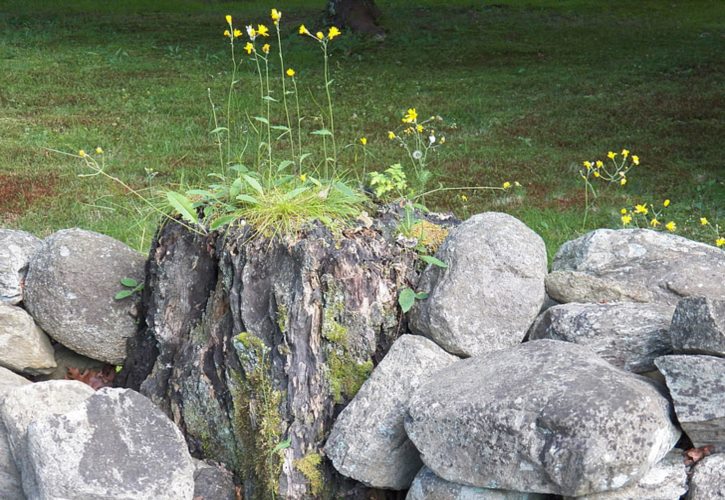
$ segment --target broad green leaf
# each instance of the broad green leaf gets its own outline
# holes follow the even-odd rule
[[[126,298],[129,297],[134,294],[134,290],[122,290],[115,294],[114,299],[117,300],[121,300]]]
[[[308,191],[310,187],[308,186],[303,186],[292,190],[285,194],[282,198],[283,201],[288,201],[293,199],[306,191]]]
[[[130,278],[124,278],[120,280],[121,284],[126,287],[134,288],[139,285],[138,284],[137,280]]]
[[[245,194],[241,194],[236,197],[237,200],[257,205],[259,204],[259,201],[255,198],[251,196]]]
[[[247,183],[259,194],[262,195],[264,194],[264,190],[259,182],[248,174],[242,174],[242,176]]]
[[[243,185],[242,184],[242,180],[241,178],[237,178],[232,184],[229,189],[229,194],[230,198],[234,198],[241,193]]]
[[[306,159],[311,156],[311,153],[303,153],[302,155],[301,153],[299,160],[300,164]]]
[[[420,259],[429,264],[442,268],[448,268],[448,265],[446,263],[435,257],[430,255],[420,255]]]
[[[331,136],[333,135],[331,131],[327,129],[320,129],[312,132],[311,133],[312,135]]]
[[[398,298],[398,302],[400,306],[403,313],[407,313],[413,306],[416,300],[415,293],[411,288],[405,288],[401,290]]]
[[[279,443],[275,446],[271,452],[271,454],[274,454],[284,449],[290,448],[291,444],[291,438],[289,438]]]
[[[231,223],[238,219],[238,217],[234,215],[227,215],[215,219],[210,225],[210,230],[216,230],[223,226]]]
[[[182,217],[185,220],[192,223],[198,223],[197,215],[192,202],[182,194],[168,190],[167,195],[167,199],[170,204]]]
[[[276,171],[280,172],[284,170],[288,167],[294,165],[294,162],[289,160],[284,160],[279,163],[279,164]]]
[[[259,116],[255,116],[254,119],[255,120],[268,125],[269,123],[268,119],[264,117]]]

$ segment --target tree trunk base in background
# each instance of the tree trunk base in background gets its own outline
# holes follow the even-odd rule
[[[348,28],[354,32],[381,37],[385,37],[385,32],[379,25],[379,20],[381,16],[381,12],[375,4],[374,0],[329,0],[327,7],[328,14],[335,24],[339,26]]]
[[[413,253],[394,242],[398,218],[389,212],[369,225],[335,235],[316,225],[290,243],[251,236],[247,228],[233,228],[223,235],[199,236],[174,223],[166,224],[155,237],[148,264],[145,293],[145,327],[131,343],[127,362],[118,378],[118,384],[139,390],[163,409],[182,429],[195,456],[224,463],[243,484],[244,499],[280,497],[285,498],[402,498],[400,492],[375,491],[339,475],[324,456],[323,447],[335,418],[404,329],[397,305],[398,290],[417,281]]]

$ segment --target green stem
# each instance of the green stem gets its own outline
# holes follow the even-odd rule
[[[233,88],[236,82],[237,63],[236,61],[234,47],[234,40],[233,35],[230,37],[231,55],[233,66],[232,77],[229,89],[227,107],[227,158],[227,163],[231,161],[231,133],[232,127],[231,108],[231,104],[233,92]],[[223,172],[224,176],[226,176],[226,162],[224,165]]]
[[[291,152],[293,161],[295,161],[295,152],[294,139],[292,134],[291,121],[286,97],[287,93],[286,91],[285,68],[283,54],[280,31],[279,30],[279,24],[275,22],[278,43],[279,47],[279,53],[282,89],[282,98],[286,117],[290,143]]]
[[[292,80],[294,91],[295,99],[297,118],[297,123],[298,145],[298,150],[300,158],[298,169],[298,175],[302,175],[302,159],[301,161],[302,153],[301,128],[302,128],[302,117],[300,112],[300,108],[298,92],[296,81],[295,77],[293,75]]]
[[[221,169],[222,172],[225,172],[225,164],[222,146],[221,140],[219,137],[219,131],[216,134],[216,141],[219,151],[219,157]],[[208,88],[208,98],[210,102],[214,124],[215,130],[219,128],[218,123],[215,107],[214,103],[211,96],[211,90],[212,89]]]
[[[333,155],[333,173],[337,163],[337,153],[335,137],[334,118],[332,102],[330,90],[329,68],[327,47],[327,43],[326,41],[322,43],[324,58],[324,67],[325,89],[328,102],[328,109],[330,125]]]

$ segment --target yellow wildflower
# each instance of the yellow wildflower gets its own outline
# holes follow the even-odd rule
[[[256,38],[257,34],[256,30],[250,25],[247,25],[246,27],[246,31],[250,39],[253,40]]]
[[[79,150],[78,154],[81,158],[85,158],[87,155],[87,153],[82,149],[80,150]]]
[[[620,214],[625,215],[627,214],[627,210],[626,208],[622,208],[620,211]]]
[[[673,221],[671,221],[666,224],[665,223],[665,227],[668,231],[673,232],[676,230],[676,223]]]
[[[341,32],[337,27],[333,26],[329,29],[328,35],[328,39],[331,40],[341,34]]]
[[[587,169],[591,169],[593,165],[592,162],[588,161],[584,161],[583,164]]]
[[[392,140],[396,138],[396,134],[392,131],[388,131],[388,137],[391,141]]]
[[[632,161],[634,165],[639,165],[640,163],[639,157],[637,155],[633,155],[632,157]]]
[[[265,25],[259,24],[256,30],[256,33],[261,36],[268,37],[269,35],[269,31],[267,27]]]
[[[254,50],[254,46],[251,42],[247,42],[245,46],[244,45],[244,50],[248,53],[246,54],[251,54]]]
[[[323,32],[319,31],[318,31],[315,35],[318,40],[322,40],[324,39],[324,35]]]
[[[446,140],[445,137],[441,137],[439,142],[440,144],[444,144]]]
[[[507,189],[511,188],[511,183],[508,181],[507,181],[502,184],[503,189]]]
[[[234,29],[233,34],[234,37],[237,38],[241,36],[242,36],[242,34],[241,30],[237,29]]]
[[[269,54],[271,48],[269,44],[265,44],[262,46],[262,50],[265,54]]]
[[[596,178],[600,177],[600,173],[598,171],[594,171],[593,174],[594,177]]]
[[[281,11],[276,10],[278,9],[273,8],[271,11],[271,18],[276,25],[280,20],[282,16],[282,15]]]
[[[303,24],[301,25],[300,26],[298,32],[301,35],[309,35],[310,33],[308,29],[306,28],[304,24]]]
[[[307,179],[307,175],[303,173],[304,174],[300,174],[299,178],[301,182],[305,183]]]
[[[404,116],[402,120],[402,122],[407,123],[414,123],[417,119],[417,112],[415,108],[409,108]]]
[[[101,147],[96,147],[95,150],[96,154],[103,154],[104,151],[103,150]]]
[[[424,129],[424,127],[420,124],[419,123],[416,127],[417,132],[422,133]]]
[[[468,197],[466,195],[463,194],[459,196],[464,203],[468,201]]]
[[[598,159],[595,163],[595,166],[598,168],[602,168],[604,165],[603,161],[599,160]]]
[[[286,71],[287,76],[292,77],[296,76],[294,75],[296,74],[294,69],[290,68],[289,67]]]
[[[704,226],[704,225],[708,225],[709,223],[708,219],[704,217],[701,217],[700,220],[700,224]]]
[[[225,30],[223,34],[226,37],[231,37],[231,34],[229,30]]]
[[[670,205],[670,201],[671,200],[668,199],[664,200],[663,205],[664,207],[668,207]]]
[[[648,214],[648,210],[646,206],[647,205],[638,204],[634,206],[636,207],[635,208],[634,212],[636,213],[640,213],[645,215]]]
[[[225,18],[227,23],[231,26],[232,24],[232,16],[230,15],[226,15]]]
[[[362,137],[361,139],[360,137],[360,141],[363,146],[365,146],[367,143],[367,139],[366,137]]]
[[[632,219],[632,217],[628,215],[623,215],[621,218],[621,220],[622,224],[626,226],[627,225],[631,223]]]
[[[716,239],[715,242],[716,246],[719,247],[725,246],[725,238],[719,237],[721,238]]]
[[[629,156],[630,152],[629,150],[625,149],[623,149],[621,153],[624,158],[627,158]]]
[[[661,224],[656,218],[653,218],[650,222],[650,224],[651,226],[656,228],[657,226]]]
[[[614,160],[617,155],[617,154],[611,151],[609,151],[607,155],[608,158]]]
[[[627,181],[626,177],[622,177],[620,181],[620,185],[623,186],[627,183]]]

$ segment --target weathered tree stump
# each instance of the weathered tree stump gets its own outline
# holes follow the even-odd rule
[[[145,323],[129,348],[129,358],[118,380],[121,385],[139,390],[167,412],[184,432],[194,455],[226,464],[243,484],[245,498],[281,498],[395,497],[395,492],[374,492],[337,474],[324,456],[322,449],[335,417],[351,398],[405,327],[397,305],[398,289],[417,281],[414,253],[395,242],[396,214],[388,213],[370,224],[335,235],[321,226],[313,226],[293,241],[258,237],[246,227],[232,228],[224,234],[197,235],[174,223],[165,224],[156,235],[147,266],[147,279],[144,293]]]

